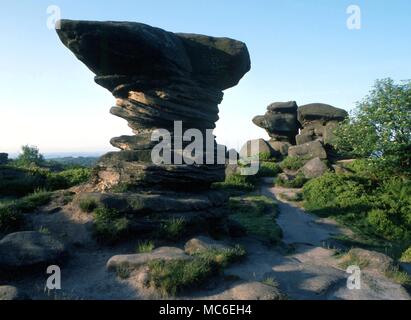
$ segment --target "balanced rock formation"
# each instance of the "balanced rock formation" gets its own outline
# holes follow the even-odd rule
[[[191,188],[208,187],[212,182],[224,180],[224,165],[187,165],[176,163],[159,165],[152,162],[151,153],[153,146],[158,143],[150,140],[157,129],[167,129],[173,137],[180,141],[185,130],[194,128],[199,130],[205,135],[207,129],[214,129],[218,116],[218,105],[222,100],[223,95],[222,91],[236,85],[242,77],[250,68],[249,54],[245,44],[236,40],[191,34],[176,34],[139,23],[125,22],[101,22],[61,20],[61,27],[57,32],[63,43],[92,71],[96,74],[95,82],[109,90],[117,98],[116,106],[111,109],[111,113],[125,119],[136,136],[123,136],[111,139],[111,143],[123,151],[106,154],[100,159],[95,178],[95,184],[99,190],[107,190],[121,183],[141,187],[156,187]],[[173,138],[170,147],[171,151],[181,152],[181,146],[175,146]],[[176,121],[181,121],[182,132],[174,132]]]
[[[339,122],[343,121],[344,119],[348,117],[348,113],[345,110],[334,107],[330,105],[318,103],[300,106],[298,110],[298,121],[301,123],[302,127],[300,134],[296,138],[297,144],[303,144],[312,141],[319,140],[325,144],[333,145],[332,144],[334,137],[333,131],[335,130]]]
[[[104,192],[110,194],[119,189],[130,196],[129,190],[139,194],[142,199],[134,212],[147,212],[144,204],[150,204],[153,209],[156,198],[166,195],[168,203],[180,202],[187,211],[205,209],[199,202],[204,203],[202,192],[208,189],[212,183],[225,180],[225,148],[216,144],[212,131],[218,118],[218,105],[222,100],[224,90],[236,85],[250,68],[250,59],[246,45],[242,42],[227,38],[218,38],[195,34],[173,33],[143,24],[131,22],[102,22],[62,20],[57,32],[64,45],[95,74],[95,82],[110,91],[116,99],[116,106],[111,108],[110,113],[126,120],[135,135],[112,138],[110,143],[122,151],[111,152],[101,157],[94,171],[88,192]],[[184,134],[187,129],[194,129],[202,134],[204,147],[211,139],[211,149],[203,150],[200,158],[189,153],[188,157],[195,161],[188,163],[181,160],[186,147],[192,143],[193,135],[186,141]],[[169,150],[170,158],[151,152],[160,143]],[[217,161],[217,152],[222,149],[222,162]],[[215,202],[206,200],[212,206]],[[169,136],[163,134],[168,132]]]
[[[337,127],[338,123],[347,118],[348,114],[345,110],[333,107],[329,105],[318,103],[311,104],[298,107],[295,101],[282,103],[278,102],[274,103],[268,106],[265,116],[258,116],[253,119],[254,124],[265,129],[272,139],[266,143],[275,151],[283,156],[298,157],[308,160],[318,158],[324,160],[328,158],[334,158],[336,155],[332,147],[335,136],[334,131]]]
[[[276,141],[285,142],[289,143],[294,144],[295,140],[295,136],[298,134],[299,124],[297,120],[297,105],[295,101],[288,102],[278,102],[271,104],[267,107],[267,111],[265,115],[261,116],[257,116],[253,119],[253,123],[258,126],[266,130],[269,135],[272,139],[272,141]]]

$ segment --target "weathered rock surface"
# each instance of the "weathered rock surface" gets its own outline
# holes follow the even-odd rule
[[[291,157],[301,157],[306,159],[310,159],[318,157],[318,158],[323,159],[327,159],[327,154],[321,142],[319,141],[313,141],[304,144],[290,147],[288,151],[288,155]]]
[[[65,253],[65,247],[61,242],[48,235],[39,232],[29,231],[11,233],[0,241],[0,270],[4,270],[25,268],[29,268],[43,265],[56,263],[64,257]]]
[[[289,102],[277,102],[272,104],[267,107],[267,113],[263,116],[257,116],[253,119],[253,123],[258,126],[265,129],[272,139],[278,141],[284,141],[294,143],[296,134],[298,133],[299,124],[297,120],[297,105],[295,101],[291,101]]]
[[[250,282],[238,284],[235,285],[231,288],[219,294],[208,297],[208,299],[217,300],[279,300],[283,298],[283,297],[279,290],[272,286],[266,285],[260,282]]]
[[[292,145],[291,143],[283,141],[277,141],[272,139],[268,141],[268,143],[273,150],[278,153],[284,156],[288,155],[288,150]]]
[[[242,158],[255,157],[261,154],[266,154],[273,155],[273,150],[267,142],[263,139],[254,139],[256,140],[251,140],[247,141],[245,145],[241,148],[240,153],[240,157]]]
[[[161,247],[154,250],[150,253],[145,253],[125,255],[118,255],[111,257],[107,263],[107,268],[110,270],[114,270],[118,267],[124,267],[137,268],[142,266],[153,260],[167,260],[165,261],[174,260],[188,260],[193,258],[188,255],[181,249],[173,247]]]
[[[122,182],[138,186],[149,186],[156,184],[157,188],[167,188],[171,185],[189,186],[190,189],[207,187],[213,182],[224,180],[224,165],[206,165],[173,167],[168,164],[158,166],[152,164],[151,151],[154,145],[150,138],[157,129],[165,129],[173,133],[175,121],[181,121],[183,130],[195,128],[204,133],[206,129],[213,129],[218,118],[218,105],[222,100],[223,95],[222,91],[236,85],[243,76],[250,68],[250,59],[246,45],[242,42],[227,38],[220,38],[191,34],[176,34],[140,23],[126,22],[102,22],[61,20],[61,27],[57,32],[61,40],[90,70],[96,74],[95,82],[112,92],[117,99],[116,106],[111,109],[111,113],[126,120],[137,136],[123,136],[111,139],[111,143],[124,151],[105,155],[98,164],[93,183],[97,186],[97,190],[107,190]],[[171,152],[175,150],[181,152],[181,148],[172,141],[168,146]],[[183,134],[174,133],[179,137]]]
[[[318,177],[324,174],[328,169],[326,165],[324,163],[319,157],[316,157],[305,164],[301,170],[303,173],[305,177],[309,179]]]
[[[349,115],[345,110],[334,107],[330,105],[319,103],[312,103],[314,104],[303,105],[298,108],[298,121],[303,125],[312,121],[318,120],[323,122],[336,121],[342,121]]]
[[[186,253],[190,255],[204,251],[212,249],[219,250],[224,250],[232,248],[228,245],[220,241],[215,240],[208,237],[202,236],[200,236],[187,241],[184,248]]]

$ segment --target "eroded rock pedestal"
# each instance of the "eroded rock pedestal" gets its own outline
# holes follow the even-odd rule
[[[245,43],[226,38],[216,38],[202,35],[173,33],[139,23],[123,22],[98,22],[61,20],[61,27],[57,32],[62,42],[96,75],[95,82],[109,90],[116,98],[116,106],[111,108],[111,113],[126,120],[135,135],[116,137],[111,140],[111,144],[122,151],[108,153],[101,158],[96,168],[92,183],[94,192],[109,192],[115,189],[131,189],[142,197],[147,196],[167,194],[167,199],[182,201],[195,198],[198,206],[196,191],[202,191],[201,200],[208,197],[206,191],[213,182],[224,181],[224,164],[166,164],[156,165],[151,158],[151,151],[157,142],[151,141],[152,133],[158,129],[166,129],[172,134],[172,138],[180,139],[185,130],[194,128],[202,131],[204,139],[206,130],[215,128],[215,123],[218,119],[218,104],[222,101],[223,95],[222,91],[235,85],[250,68],[249,54]],[[175,121],[182,121],[182,132],[174,132]],[[181,146],[176,147],[173,139],[170,146],[172,152],[176,149],[181,152]],[[184,141],[182,148],[192,142]],[[214,202],[210,200],[208,204],[212,206]]]

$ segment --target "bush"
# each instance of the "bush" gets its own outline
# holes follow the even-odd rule
[[[23,219],[21,213],[15,206],[11,205],[0,205],[0,233],[7,233],[12,232],[18,229],[22,223]]]
[[[304,165],[307,161],[299,157],[287,157],[280,163],[280,167],[283,169],[294,170],[294,171],[299,169],[304,166]]]
[[[261,164],[260,162],[260,167],[257,175],[260,177],[274,177],[282,171],[280,167],[277,163],[271,162],[262,162]]]
[[[38,148],[34,146],[30,146],[26,145],[21,147],[21,152],[18,156],[15,162],[18,166],[28,167],[35,166],[40,166],[44,164],[45,162],[43,155],[41,155]]]
[[[47,191],[41,190],[39,190],[35,192],[34,193],[20,199],[15,202],[14,205],[17,209],[24,213],[27,213],[32,212],[41,206],[46,205],[50,202],[52,197],[52,193]]]
[[[411,263],[411,247],[410,247],[405,251],[404,251],[400,259],[401,262],[407,263]]]
[[[213,184],[213,188],[218,189],[230,190],[245,191],[253,191],[256,187],[257,182],[255,176],[251,176],[236,174],[228,176],[227,176],[225,181],[223,182],[215,183]]]
[[[287,188],[302,188],[307,181],[308,181],[302,173],[298,173],[295,177],[295,178],[291,180],[287,180],[281,177],[282,176],[277,177],[276,181],[276,185],[281,186]]]
[[[138,253],[148,253],[152,252],[155,247],[154,242],[152,241],[141,241],[143,242],[139,242],[136,251]]]
[[[48,189],[53,190],[66,189],[78,185],[82,183],[87,182],[90,177],[91,170],[87,168],[77,168],[73,169],[66,170],[58,173],[49,173],[47,176],[47,183]]]
[[[97,208],[94,212],[95,217],[94,222],[94,234],[99,241],[109,243],[113,243],[117,242],[122,239],[128,234],[129,230],[129,220],[126,218],[121,216],[119,212],[115,209],[101,208]]]
[[[344,153],[354,157],[358,157],[371,159],[380,170],[388,173],[411,174],[411,119],[410,115],[411,107],[411,81],[409,80],[401,84],[395,84],[392,79],[385,79],[381,80],[377,80],[374,87],[366,98],[362,102],[358,104],[352,117],[338,127],[336,131],[335,147],[340,153]]]
[[[84,198],[86,199],[81,199],[79,202],[79,206],[82,212],[90,213],[94,211],[98,206],[97,200],[89,198]]]
[[[303,190],[303,194],[305,201],[305,207],[309,210],[320,210],[348,208],[355,211],[360,211],[369,204],[369,196],[368,196],[374,187],[371,181],[367,179],[353,175],[341,174],[327,173],[322,176],[312,180],[305,184]]]
[[[168,240],[175,241],[181,239],[184,234],[186,225],[186,221],[182,218],[173,218],[163,222],[160,228],[160,237]]]
[[[365,234],[390,241],[411,241],[411,181],[396,177],[382,182],[377,182],[369,178],[352,174],[341,174],[327,173],[321,177],[310,181],[304,187],[303,191],[306,209],[313,211],[322,215],[334,215],[345,223],[356,228]]]
[[[149,281],[150,285],[156,288],[164,296],[175,295],[185,289],[201,285],[209,278],[219,272],[229,264],[240,259],[245,256],[246,252],[243,248],[237,246],[233,249],[217,250],[213,249],[204,251],[195,255],[192,260],[172,260],[168,261],[160,260],[155,260],[148,263],[149,273]]]

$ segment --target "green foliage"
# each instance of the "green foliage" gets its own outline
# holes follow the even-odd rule
[[[271,159],[272,157],[270,152],[262,152],[260,153],[259,154],[259,158],[260,162],[263,161],[267,161]]]
[[[91,198],[84,198],[79,201],[79,206],[82,212],[90,213],[94,211],[98,206],[98,204],[96,200]]]
[[[126,217],[122,217],[120,213],[116,209],[101,208],[97,208],[94,212],[95,219],[94,220],[94,234],[99,241],[107,243],[113,243],[117,242],[122,239],[128,234],[129,230],[129,221]]]
[[[90,169],[86,168],[77,168],[75,169],[71,169],[56,173],[47,173],[47,185],[49,189],[53,190],[66,189],[78,185],[82,183],[87,182],[90,177]]]
[[[227,176],[224,182],[215,183],[213,184],[213,188],[218,189],[228,190],[247,191],[253,191],[256,187],[257,182],[255,176],[242,175],[238,174],[233,174],[235,175],[231,175]]]
[[[411,263],[411,247],[410,247],[405,251],[403,252],[401,256],[400,261],[406,263]]]
[[[295,177],[294,179],[287,180],[280,176],[276,178],[276,185],[281,186],[287,188],[302,188],[304,185],[308,180],[309,179],[306,179],[303,173],[298,173]]]
[[[20,153],[15,161],[15,163],[19,166],[29,167],[34,166],[39,166],[43,165],[45,161],[43,155],[41,155],[38,148],[34,146],[33,146],[26,145],[21,147],[21,153]]]
[[[14,206],[12,205],[4,205],[0,204],[0,233],[5,233],[12,232],[18,229],[21,225],[23,221],[23,218],[20,211]]]
[[[160,260],[156,260],[149,262],[149,280],[150,286],[155,287],[164,296],[175,295],[185,289],[202,285],[206,280],[219,272],[229,264],[240,259],[245,256],[246,252],[243,248],[237,246],[232,249],[218,250],[214,249],[203,251],[195,255],[192,260],[172,260],[168,261]]]
[[[0,168],[0,195],[10,195],[23,196],[33,192],[38,189],[55,190],[70,188],[71,187],[87,181],[90,175],[90,169],[83,168],[71,169],[60,172],[53,172],[46,168],[32,167],[27,168],[23,167],[4,166]]]
[[[307,161],[303,159],[300,157],[287,157],[280,163],[280,167],[284,170],[284,169],[293,170],[297,170],[304,166],[304,165]]]
[[[277,163],[273,162],[261,162],[260,165],[260,167],[257,175],[260,177],[274,177],[282,171],[280,167]]]
[[[38,208],[39,207],[47,204],[51,201],[52,195],[52,193],[44,190],[38,190],[34,192],[34,193],[22,198],[18,200],[13,204],[16,208],[18,210],[24,213],[28,213],[32,212]]]
[[[160,229],[160,237],[168,240],[175,241],[181,239],[184,234],[186,225],[186,221],[182,218],[174,218],[167,220],[162,223]]]
[[[306,209],[313,211],[318,214],[327,216],[334,215],[346,224],[354,227],[366,235],[384,239],[390,241],[411,241],[411,181],[396,177],[383,181],[376,181],[366,177],[353,174],[341,174],[327,173],[321,177],[308,182],[304,187],[303,191]]]
[[[129,278],[131,274],[132,270],[128,265],[120,265],[116,267],[116,274],[119,278],[124,280],[125,279]]]
[[[152,252],[155,247],[155,246],[153,241],[139,241],[138,246],[137,244],[136,252],[139,253],[148,253]]]
[[[230,198],[229,205],[230,211],[231,213],[229,217],[244,227],[248,234],[259,237],[260,238],[271,243],[278,243],[282,237],[282,231],[276,222],[277,204],[273,199],[263,196],[250,196],[246,197],[240,197]]]
[[[357,105],[356,109],[352,117],[343,123],[337,128],[335,146],[338,151],[355,157],[368,158],[375,162],[375,165],[382,171],[395,172],[402,174],[410,174],[411,164],[411,80],[400,84],[395,84],[392,79],[384,79],[376,81],[375,85],[368,96],[363,101]]]

